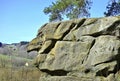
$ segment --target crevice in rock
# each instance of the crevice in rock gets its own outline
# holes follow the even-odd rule
[[[120,47],[118,50],[118,54],[116,56],[112,57],[111,58],[110,60],[103,62],[95,64],[94,66],[100,65],[100,64],[112,62],[116,60],[118,65],[120,62]],[[120,70],[120,65],[119,68]]]
[[[116,66],[113,71],[108,71],[109,69],[109,67],[107,67],[101,70],[96,73],[96,76],[102,76],[107,77],[111,74],[115,74],[120,70],[116,70]]]
[[[70,72],[63,70],[53,70],[53,71],[46,69],[42,69],[41,71],[46,73],[52,76],[68,76],[66,75]]]
[[[83,59],[82,64],[84,64],[86,60],[87,60],[90,53],[91,48],[95,45],[96,40],[94,39],[91,44],[88,54],[87,54],[85,59]]]
[[[55,45],[58,40],[56,39],[49,39],[52,41],[51,45],[48,45],[50,46],[46,48],[42,53],[48,54],[52,49],[52,47],[53,49]]]
[[[90,19],[89,23],[82,25],[85,26],[98,23],[98,19],[96,18],[92,19]]]
[[[93,66],[96,66],[104,63],[108,63],[116,60],[116,58],[112,58],[109,60],[104,62],[98,63]]]
[[[116,74],[120,69],[120,47],[118,50],[118,55],[114,56],[116,57],[108,61],[96,64],[95,66],[96,66],[103,63],[108,63],[116,60],[117,61],[117,65],[115,66],[113,71],[108,71],[109,69],[109,67],[107,67],[101,70],[96,73],[96,76],[102,76],[106,77],[110,74],[112,73]]]
[[[107,31],[103,31],[105,30],[99,32],[95,32],[97,33],[83,35],[84,36],[91,36],[96,38],[103,35],[113,35],[111,34]]]
[[[110,31],[110,33],[114,30],[115,30],[116,27],[120,24],[120,20],[119,20],[115,22],[106,30],[109,31]]]
[[[65,32],[64,33],[62,37],[61,38],[60,40],[59,38],[60,41],[63,40],[64,37],[74,28],[76,24],[74,23],[72,23],[69,29]]]
[[[76,30],[83,25],[83,24],[86,20],[87,19],[83,19],[78,23],[77,24],[77,25],[74,30]]]
[[[98,37],[102,35],[102,32],[96,32],[98,33],[94,33],[89,36],[95,37]],[[105,35],[105,34],[104,33],[104,35]]]
[[[61,22],[57,24],[55,31],[56,31],[61,24]]]
[[[117,63],[116,70],[119,71],[120,69],[120,46],[118,49],[118,55],[116,55]]]
[[[117,39],[120,40],[120,36],[117,36]]]
[[[110,73],[109,71],[108,73],[108,68],[107,67],[101,70],[96,73],[96,76],[102,76],[107,77]]]
[[[96,40],[94,39],[91,44],[90,51],[91,49],[95,44]]]
[[[85,72],[85,73],[89,73],[90,71],[90,69],[86,69]]]

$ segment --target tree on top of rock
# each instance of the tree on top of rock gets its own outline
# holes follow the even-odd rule
[[[65,16],[70,19],[82,17],[89,17],[90,15],[89,11],[88,11],[91,7],[89,6],[93,3],[89,0],[56,0],[56,2],[52,2],[52,5],[48,6],[50,7],[45,7],[44,12],[45,14],[49,14],[49,21],[61,21],[63,18]]]
[[[56,1],[51,3],[53,4],[48,7],[45,7],[44,9],[44,13],[47,14],[49,14],[49,19],[50,23],[52,21],[60,21],[64,18],[72,19],[75,18],[85,17],[89,17],[90,15],[89,11],[91,7],[92,1],[90,0],[56,0]],[[106,12],[103,12],[105,16],[115,16],[120,15],[120,0],[108,0],[108,3],[106,7]],[[93,1],[93,2],[95,5],[94,0]]]

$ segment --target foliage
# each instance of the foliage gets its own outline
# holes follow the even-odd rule
[[[0,41],[0,47],[2,47],[2,43]]]
[[[90,16],[90,14],[88,10],[92,7],[89,6],[93,3],[89,0],[56,0],[56,2],[52,2],[52,5],[48,6],[50,7],[45,7],[44,12],[45,14],[49,14],[49,20],[52,21],[59,21],[57,20],[61,21],[66,14],[66,17],[70,19],[77,18],[85,16],[86,17]]]
[[[106,9],[107,7],[107,12],[104,12],[104,15],[107,16],[113,16],[120,15],[120,0],[116,1],[117,0],[110,0],[110,1],[107,6]]]

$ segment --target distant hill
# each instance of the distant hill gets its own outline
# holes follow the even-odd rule
[[[11,56],[9,55],[14,56],[21,57],[25,58],[32,59],[37,55],[37,52],[35,51],[33,51],[29,53],[27,53],[27,46],[29,42],[23,41],[22,41],[19,43],[5,44],[4,44],[0,42],[0,54],[4,55],[8,55]]]

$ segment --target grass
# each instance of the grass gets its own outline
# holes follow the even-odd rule
[[[0,55],[0,59],[9,60],[12,58],[21,58],[23,60],[32,60],[30,59],[24,58],[22,57],[12,56],[1,54]]]
[[[11,60],[9,56],[5,55],[1,55],[0,53],[0,67],[10,67],[11,65],[10,60]]]
[[[28,68],[24,67],[24,68],[15,69],[9,68],[0,68],[0,73],[1,71],[0,76],[0,81],[39,81],[40,73],[38,70],[39,69],[33,68]]]
[[[31,62],[33,60],[29,59],[15,56],[11,56],[0,54],[0,66],[5,66],[3,67],[8,66],[9,66],[9,67],[14,65],[15,66],[25,66],[23,65],[27,62]]]
[[[40,74],[39,70],[35,67],[31,65],[30,64],[27,68],[25,65],[26,62],[31,62],[31,60],[26,58],[23,58],[15,56],[1,55],[0,53],[0,81],[39,81]]]

